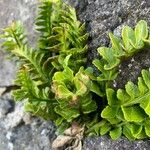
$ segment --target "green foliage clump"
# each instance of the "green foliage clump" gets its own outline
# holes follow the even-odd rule
[[[26,100],[25,107],[26,111],[32,112],[35,116],[36,115],[40,116],[46,119],[50,119],[59,124],[69,121],[69,123],[81,113],[88,114],[96,109],[95,101],[92,105],[94,110],[89,109],[89,105],[85,105],[85,103],[91,104],[92,100],[91,94],[89,94],[89,84],[88,87],[82,83],[88,90],[77,94],[77,99],[83,97],[85,98],[85,99],[80,106],[83,110],[77,110],[70,114],[71,111],[68,112],[66,117],[65,115],[62,116],[60,112],[65,112],[58,109],[63,107],[67,108],[66,104],[62,104],[54,92],[56,92],[52,86],[56,85],[60,82],[58,78],[64,77],[69,73],[64,71],[69,71],[73,74],[70,78],[75,85],[77,86],[76,88],[82,87],[77,79],[77,76],[82,76],[81,71],[85,72],[83,68],[78,72],[79,68],[86,65],[86,59],[87,43],[88,35],[85,31],[85,25],[80,23],[77,19],[75,9],[59,0],[55,1],[51,0],[45,0],[40,3],[38,15],[36,19],[35,24],[36,29],[39,34],[39,37],[36,48],[31,48],[28,43],[22,24],[19,22],[15,22],[9,27],[3,30],[5,34],[1,35],[4,40],[2,47],[9,52],[16,58],[19,63],[19,69],[16,80],[15,79],[15,84],[21,88],[13,91],[13,95],[16,100]],[[78,75],[72,80],[74,73]],[[64,63],[67,62],[67,67],[64,68]],[[68,111],[72,109],[71,104],[68,109]],[[66,102],[66,99],[62,100],[62,101]],[[63,95],[63,91],[60,91],[61,93]],[[63,79],[62,82],[66,82]]]
[[[138,86],[129,81],[125,86],[125,90],[121,89],[115,90],[111,88],[111,84],[113,80],[117,78],[118,72],[118,68],[122,61],[122,60],[132,56],[136,53],[150,47],[149,40],[150,42],[150,35],[148,31],[147,23],[144,20],[139,21],[134,30],[128,26],[124,26],[122,30],[122,39],[115,37],[111,32],[109,35],[111,40],[112,48],[102,47],[98,48],[98,52],[103,57],[100,59],[94,59],[93,63],[101,73],[97,76],[97,80],[99,84],[100,89],[104,92],[103,100],[106,101],[107,99],[107,105],[103,106],[105,108],[101,112],[102,122],[96,123],[94,127],[88,131],[88,133],[94,130],[94,134],[103,135],[109,132],[112,139],[118,139],[122,134],[131,140],[137,139],[141,139],[149,137],[148,129],[149,123],[145,123],[149,121],[149,105],[150,99],[149,90],[150,82],[149,84],[150,78],[150,70],[142,70],[142,77],[138,77]]]
[[[84,69],[87,62],[87,46],[88,34],[85,30],[85,25],[80,23],[77,19],[75,9],[59,0],[43,0],[40,5],[38,15],[35,22],[36,31],[40,34],[35,48],[30,47],[22,25],[20,22],[15,22],[9,27],[4,29],[4,34],[0,36],[5,40],[2,44],[3,48],[13,55],[19,63],[19,68],[15,82],[14,82],[19,88],[12,92],[16,101],[25,100],[25,110],[35,115],[40,116],[45,119],[54,121],[59,128],[59,131],[63,131],[73,124],[77,123],[86,129],[84,133],[86,135],[102,135],[109,133],[112,139],[116,139],[123,135],[132,140],[150,137],[150,70],[142,70],[142,76],[138,78],[138,83],[137,85],[129,81],[125,86],[125,89],[114,90],[111,85],[118,75],[118,68],[122,61],[145,49],[150,46],[150,35],[148,31],[147,23],[144,21],[139,21],[134,30],[128,26],[125,26],[122,31],[122,38],[118,38],[111,33],[109,35],[111,42],[111,47],[101,47],[97,49],[102,59],[96,59],[92,62],[99,71],[99,75],[97,77],[93,72],[93,68]]]
[[[118,67],[122,61],[123,60],[127,58],[132,56],[140,51],[144,50],[145,48],[149,47],[150,43],[149,44],[150,38],[148,31],[147,23],[143,20],[142,20],[140,21],[139,21],[134,30],[130,27],[128,26],[124,26],[122,30],[122,39],[115,36],[111,33],[109,35],[111,42],[112,46],[110,48],[106,47],[102,47],[98,48],[98,52],[101,56],[102,58],[101,60],[95,59],[93,62],[94,65],[100,70],[100,74],[97,78],[98,81],[112,81],[117,77],[118,71],[117,72]]]
[[[52,89],[55,94],[55,98],[56,98],[59,104],[55,109],[56,112],[63,118],[67,120],[67,122],[71,122],[76,118],[81,117],[79,116],[84,117],[84,115],[88,114],[94,111],[96,111],[97,107],[95,102],[92,100],[92,96],[90,92],[91,84],[90,78],[86,75],[83,69],[84,68],[80,68],[79,72],[74,75],[72,70],[68,67],[64,67],[66,68],[62,71],[64,72],[56,72],[53,77],[53,82]]]
[[[59,0],[55,1],[49,0],[47,0],[42,2],[42,3],[39,7],[39,13],[35,23],[36,27],[36,29],[40,34],[40,36],[38,42],[38,48],[44,53],[46,53],[46,56],[50,59],[53,55],[55,59],[56,60],[52,62],[53,66],[58,70],[63,69],[62,66],[63,60],[66,56],[71,54],[71,58],[68,66],[72,68],[77,71],[80,67],[79,66],[85,65],[86,59],[87,43],[88,35],[85,31],[85,25],[78,21],[76,15],[75,9]],[[75,60],[77,61],[72,61]]]

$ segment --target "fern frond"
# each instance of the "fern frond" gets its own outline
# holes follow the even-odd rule
[[[108,74],[106,77],[106,74],[107,70],[113,73],[114,72],[116,71],[117,72],[118,67],[122,61],[123,58],[127,58],[133,56],[133,54],[134,54],[145,49],[147,46],[150,47],[150,45],[148,45],[149,41],[150,33],[149,35],[148,30],[147,23],[143,20],[142,20],[138,22],[134,30],[130,27],[128,26],[124,26],[122,30],[122,39],[119,38],[115,36],[111,33],[109,35],[111,42],[112,46],[111,48],[103,47],[98,48],[98,51],[101,56],[102,56],[102,60],[99,60],[105,62],[103,71],[100,69],[101,73],[100,77],[104,77],[103,80],[108,80],[108,82],[110,81],[110,77]],[[101,67],[97,65],[96,64],[97,69]],[[93,63],[95,66],[95,61]]]
[[[55,99],[54,100],[50,88],[45,86],[43,88],[43,83],[40,81],[36,81],[32,79],[27,69],[24,67],[19,71],[17,75],[17,78],[14,83],[20,87],[20,89],[14,90],[12,93],[13,96],[15,100],[19,101],[22,100],[26,100],[25,105],[25,107],[26,111],[31,112],[35,115],[38,115],[46,119],[57,119],[58,115],[55,113],[53,108],[57,105],[57,103]]]
[[[86,33],[85,32],[85,24],[81,24],[81,22],[79,22],[77,18],[75,9],[70,6],[66,5],[64,5],[65,9],[61,11],[63,15],[62,16],[62,21],[61,25],[64,26],[68,25],[67,30],[69,38],[68,38],[74,47],[79,48],[81,47],[82,48],[85,46],[87,38],[88,38],[88,34]]]
[[[41,80],[45,81],[43,82],[48,82],[51,80],[49,74],[51,73],[51,69],[52,65],[51,66],[49,62],[49,68],[46,64],[48,60],[46,60],[44,53],[41,52],[28,47],[26,37],[24,32],[22,24],[18,23],[20,22],[15,22],[17,23],[14,23],[9,27],[5,29],[4,28],[4,33],[3,37],[5,41],[4,41],[2,45],[5,49],[9,50],[9,52],[16,57],[19,58],[20,64],[25,66],[28,67],[28,71],[34,74],[34,76],[35,76]]]
[[[150,103],[150,71],[142,70],[142,77],[138,77],[138,85],[133,84],[132,82],[128,82],[125,87],[125,90],[119,89],[116,94],[116,92],[112,89],[107,89],[107,94],[108,106],[102,111],[101,116],[111,124],[110,135],[113,139],[115,139],[119,138],[122,134],[126,136],[127,138],[132,139],[139,139],[149,137],[149,133],[148,131],[149,125],[147,124],[147,120],[150,120],[150,107],[149,109]]]
[[[57,100],[59,104],[55,109],[56,113],[63,117],[67,122],[71,122],[75,119],[79,118],[81,115],[85,115],[90,113],[96,110],[97,109],[95,101],[92,100],[91,93],[89,93],[91,85],[91,82],[88,76],[86,75],[85,74],[83,68],[80,69],[78,73],[74,75],[72,70],[68,67],[65,67],[64,71],[62,72],[56,72],[54,75],[53,80],[53,84],[52,88],[54,93],[55,93],[55,97]]]
[[[42,1],[39,7],[38,16],[36,19],[35,26],[36,24],[35,29],[40,33],[39,44],[38,42],[38,47],[43,50],[48,49],[52,43],[51,42],[49,38],[51,37],[49,36],[54,36],[54,34],[52,30],[53,30],[53,27],[57,26],[60,20],[60,16],[61,4],[62,6],[61,1],[57,0],[59,1],[57,3],[52,0],[44,0],[46,1]]]
[[[22,47],[27,45],[27,39],[26,35],[24,31],[24,29],[21,23],[19,21],[17,22],[12,23],[12,25],[11,26],[4,29],[3,28],[4,34],[2,35],[1,36],[2,39],[3,37],[4,41],[2,44],[2,46],[6,49],[4,50],[8,50],[10,51],[15,49],[18,48]]]
[[[64,10],[62,10],[62,23],[60,24],[62,28],[62,29],[66,31],[66,36],[64,39],[66,40],[61,43],[63,44],[64,42],[67,43],[66,41],[68,41],[68,47],[64,47],[66,48],[61,50],[63,51],[60,51],[60,55],[61,53],[64,59],[68,54],[71,54],[72,59],[71,58],[70,60],[70,65],[68,65],[72,68],[75,68],[75,66],[81,66],[85,64],[87,60],[86,59],[86,53],[88,48],[87,45],[87,40],[89,35],[85,32],[85,25],[80,23],[77,19],[75,9],[67,5],[64,5]],[[75,59],[77,63],[73,62]],[[78,67],[77,70],[79,69]]]
[[[45,95],[44,91],[40,90],[39,90],[38,86],[42,85],[42,83],[43,82],[39,81],[38,82],[33,80],[30,75],[27,68],[25,68],[25,67],[20,70],[19,71],[17,75],[17,79],[15,80],[15,84],[21,87],[21,89],[18,89],[13,92],[14,97],[16,100],[20,100],[28,98],[30,99],[31,97],[33,101],[37,99],[37,100],[40,99],[43,101],[47,101],[47,99],[48,95]],[[40,96],[45,97],[44,99],[40,98]]]

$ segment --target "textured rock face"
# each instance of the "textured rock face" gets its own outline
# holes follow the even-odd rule
[[[75,6],[80,20],[86,22],[87,30],[90,34],[89,47],[89,66],[91,63],[93,58],[98,57],[96,50],[98,46],[109,46],[108,32],[110,31],[119,36],[123,25],[127,24],[131,26],[135,25],[137,21],[143,19],[147,21],[150,27],[150,1],[148,0],[80,0],[68,0],[68,2]],[[51,144],[55,136],[55,129],[54,125],[50,122],[43,121],[37,118],[34,118],[23,112],[23,108],[22,103],[15,104],[12,100],[10,93],[0,98],[0,150],[47,150],[51,149]],[[21,20],[27,28],[27,33],[29,33],[29,38],[33,47],[36,35],[36,34],[33,30],[33,18],[36,13],[38,0],[0,0],[0,29],[8,25],[15,20]],[[107,136],[96,138],[89,138],[85,139],[83,149],[86,150],[122,150],[124,149],[149,150],[150,142],[149,140],[131,142],[123,138],[116,141],[113,141]],[[125,61],[120,67],[120,74],[116,82],[116,87],[123,87],[127,80],[135,81],[140,73],[141,69],[150,67],[150,50],[138,54],[133,58]],[[0,51],[0,86],[5,86],[11,85],[14,78],[16,69],[15,64],[8,60],[4,59],[5,56],[4,52]]]

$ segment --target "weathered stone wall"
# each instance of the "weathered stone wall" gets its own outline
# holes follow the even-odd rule
[[[110,31],[119,36],[123,25],[127,24],[131,26],[134,26],[138,20],[143,19],[147,21],[150,27],[150,0],[67,0],[74,6],[75,6],[80,20],[86,23],[87,30],[90,34],[89,47],[89,52],[88,56],[90,61],[91,62],[94,57],[98,57],[98,54],[96,52],[97,47],[102,46],[109,46],[108,32]],[[51,149],[51,143],[55,137],[55,127],[51,122],[47,122],[40,119],[32,117],[28,114],[23,112],[22,103],[14,103],[9,92],[8,94],[0,98],[0,150],[47,150]],[[17,20],[21,20],[24,24],[27,29],[27,32],[29,36],[30,42],[33,46],[35,45],[36,35],[33,29],[34,17],[37,11],[37,6],[38,0],[0,0],[0,28],[8,26],[12,21]],[[127,149],[144,150],[149,150],[150,144],[150,140],[141,141],[137,141],[131,142],[123,138],[116,141],[112,141],[108,136],[102,136],[104,137],[90,138],[85,139],[84,146],[83,150],[120,150]],[[148,49],[146,52],[142,52],[138,54],[133,58],[126,61],[120,66],[120,74],[116,82],[116,87],[123,87],[127,80],[135,81],[140,73],[142,68],[150,68],[150,52]],[[14,62],[5,59],[6,54],[0,50],[0,86],[7,86],[11,85],[15,75],[16,67]]]

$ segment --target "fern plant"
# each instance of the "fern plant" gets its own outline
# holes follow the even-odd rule
[[[38,48],[46,53],[46,56],[51,58],[48,59],[53,59],[52,64],[57,70],[62,70],[63,68],[61,67],[64,60],[66,56],[71,54],[71,58],[69,63],[69,67],[73,68],[77,72],[80,67],[77,66],[85,65],[86,61],[86,57],[87,45],[88,34],[85,31],[85,25],[80,23],[77,19],[75,9],[59,0],[55,1],[49,0],[47,0],[42,2],[41,6],[39,6],[39,14],[36,20],[36,29],[40,34],[40,36],[38,44]],[[53,58],[54,55],[54,60]]]
[[[62,121],[66,120],[67,122],[71,122],[75,119],[79,118],[80,117],[85,117],[87,116],[85,115],[97,110],[96,102],[92,100],[92,96],[90,92],[91,83],[90,79],[84,72],[83,68],[80,68],[79,72],[78,73],[74,75],[72,70],[70,68],[66,67],[65,68],[63,71],[64,72],[56,72],[53,77],[53,82],[52,89],[55,94],[55,98],[56,98],[59,104],[56,108],[55,106],[55,111],[62,117],[61,120]]]
[[[150,44],[149,45],[150,37],[148,31],[147,23],[143,20],[142,20],[138,22],[134,30],[130,27],[128,26],[124,26],[122,30],[122,39],[115,36],[111,33],[109,35],[111,41],[111,45],[113,45],[109,48],[105,47],[102,47],[98,48],[98,52],[101,56],[102,58],[101,60],[97,59],[94,60],[93,63],[97,68],[100,72],[100,74],[97,78],[97,79],[99,82],[103,81],[105,86],[109,86],[109,83],[115,79],[117,79],[116,78],[118,74],[118,67],[124,59],[131,57],[135,54],[147,48]],[[105,87],[102,88],[105,89]]]
[[[89,131],[86,132],[91,134],[103,135],[109,132],[112,139],[117,139],[122,135],[126,136],[129,140],[137,139],[141,139],[149,137],[148,128],[148,123],[145,124],[146,121],[149,120],[148,107],[150,96],[148,93],[150,76],[150,72],[142,69],[142,77],[139,77],[138,82],[138,86],[132,83],[133,82],[128,82],[125,87],[125,90],[120,89],[116,91],[112,88],[111,84],[113,80],[117,78],[118,72],[118,66],[121,64],[122,60],[131,57],[136,53],[150,47],[149,43],[150,39],[150,34],[149,36],[147,24],[144,20],[139,21],[134,30],[126,25],[122,31],[122,39],[115,37],[111,32],[109,35],[111,40],[112,46],[111,48],[102,47],[98,48],[98,51],[103,58],[100,60],[96,59],[92,62],[100,71],[100,75],[98,75],[97,80],[99,84],[100,89],[105,93],[103,96],[103,101],[106,101],[107,105],[104,105],[101,114],[102,121],[94,120],[89,126]]]
[[[106,89],[108,104],[108,106],[102,111],[101,116],[106,120],[109,127],[109,132],[112,139],[116,139],[120,137],[123,133],[128,139],[140,139],[147,138],[150,136],[149,131],[150,133],[150,126],[149,122],[150,118],[150,111],[149,107],[150,99],[150,93],[149,87],[150,89],[150,82],[149,84],[150,78],[150,70],[142,70],[142,77],[138,77],[138,86],[133,83],[129,81],[125,86],[125,90],[121,89],[117,90],[117,92],[110,88]]]
[[[109,34],[112,45],[110,48],[104,47],[98,48],[98,52],[101,56],[101,59],[96,59],[92,62],[100,72],[96,77],[91,67],[84,69],[87,61],[86,57],[87,51],[87,47],[88,33],[85,32],[85,25],[80,23],[77,19],[75,9],[59,0],[43,0],[39,6],[39,10],[35,24],[36,30],[39,33],[39,37],[36,48],[31,48],[28,43],[22,24],[18,22],[13,23],[10,27],[4,29],[4,34],[0,36],[4,41],[2,44],[3,48],[9,52],[19,63],[19,68],[15,82],[14,82],[19,88],[14,90],[13,93],[15,100],[25,100],[25,109],[35,115],[40,116],[45,119],[54,121],[59,128],[59,132],[64,132],[64,137],[68,139],[62,143],[67,144],[76,144],[76,147],[81,147],[81,140],[83,135],[103,135],[109,132],[112,139],[116,139],[123,135],[130,139],[141,139],[150,137],[150,112],[149,108],[150,98],[150,70],[142,70],[142,76],[138,78],[138,84],[136,85],[129,81],[125,86],[125,90],[122,89],[114,90],[111,85],[112,81],[115,80],[118,74],[118,67],[124,59],[131,57],[136,53],[150,46],[150,35],[148,31],[147,23],[143,20],[138,22],[134,30],[128,26],[125,26],[122,31],[122,39],[115,36],[111,33]]]
[[[50,119],[58,123],[58,119],[64,121],[62,120],[66,120],[56,110],[60,105],[51,86],[53,85],[54,75],[57,71],[65,71],[63,65],[67,58],[70,58],[67,66],[73,73],[77,73],[81,65],[85,65],[86,61],[87,42],[88,35],[85,31],[85,25],[80,23],[77,19],[75,9],[59,0],[43,0],[39,6],[39,10],[38,15],[36,19],[35,26],[39,34],[38,44],[37,44],[36,48],[31,48],[28,43],[22,24],[19,22],[14,22],[11,26],[4,29],[4,34],[0,37],[4,39],[2,47],[9,52],[16,58],[19,63],[19,69],[15,83],[20,88],[13,91],[13,95],[16,100],[26,100],[25,107],[26,110],[34,114],[42,117],[46,119]],[[95,110],[97,105],[93,104],[95,108]],[[90,97],[88,101],[91,101]],[[70,69],[73,68],[73,71]],[[86,109],[86,106],[83,107]]]

